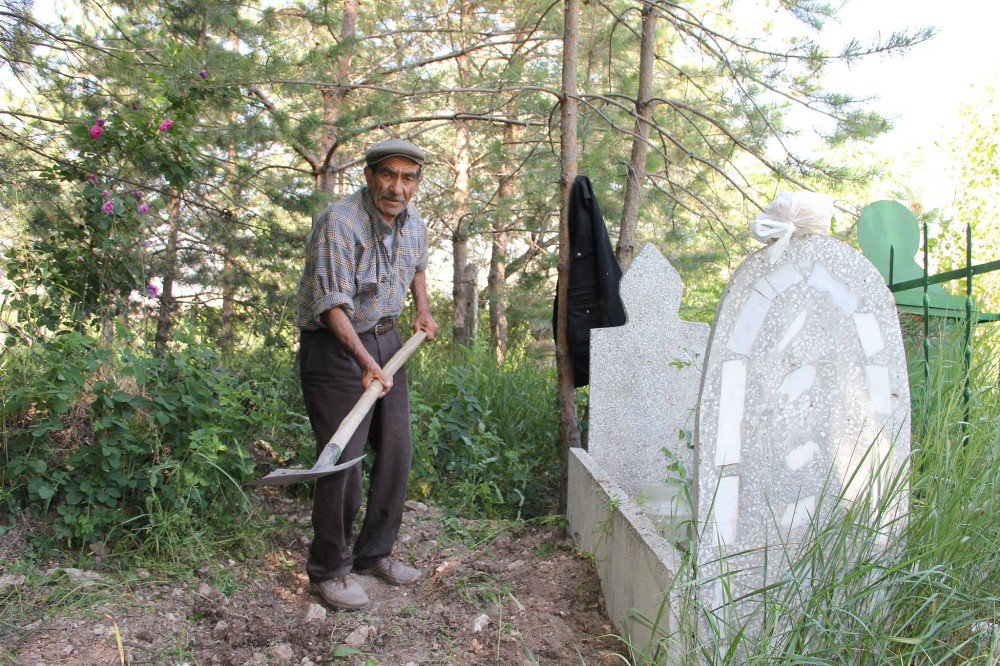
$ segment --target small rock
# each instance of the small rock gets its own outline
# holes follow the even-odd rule
[[[137,576],[141,579],[146,579],[150,577],[150,573],[147,569],[143,568],[137,568],[135,572]]]
[[[511,562],[507,565],[507,570],[512,571],[522,566],[523,566],[524,562],[520,560],[516,560]]]
[[[26,578],[24,574],[14,573],[8,573],[0,577],[0,590],[10,587],[18,588],[24,585],[26,581]]]
[[[306,616],[306,622],[315,621],[321,621],[325,620],[327,616],[327,612],[326,608],[318,604],[312,603],[309,606]]]
[[[204,582],[199,585],[197,592],[200,595],[207,598],[212,598],[215,596],[215,592],[211,586]]]
[[[475,618],[473,625],[473,632],[478,633],[482,631],[489,623],[490,619],[487,614],[484,613]]]
[[[63,655],[67,656],[73,653],[74,649],[75,649],[73,645],[69,644],[64,647],[61,652]]]
[[[477,639],[473,639],[472,644],[472,649],[477,655],[483,653],[484,647],[482,643]]]
[[[429,509],[427,505],[421,502],[412,500],[406,500],[404,504],[404,508],[408,510],[418,512],[418,513],[427,512]]]
[[[95,572],[81,570],[74,568],[64,568],[63,571],[71,580],[82,581],[87,584],[101,579],[101,576]]]
[[[294,652],[291,646],[286,643],[279,643],[271,648],[270,653],[274,660],[274,663],[278,664],[287,665],[293,663],[294,659]]]
[[[103,557],[107,554],[107,550],[105,544],[100,542],[96,542],[89,545],[89,550],[94,556],[99,558]]]
[[[300,663],[300,666],[316,666],[315,662],[313,662],[310,658],[306,657],[303,657]]]
[[[221,621],[217,622],[212,631],[212,635],[216,638],[221,639],[225,638],[228,634],[230,626],[229,623],[224,620],[219,620]]]
[[[301,535],[299,538],[299,542],[303,545],[306,546],[310,545],[310,541],[311,541],[309,537],[305,535]]]
[[[178,616],[171,612],[168,612],[165,617],[167,621],[171,623],[172,624],[176,624],[179,620]]]
[[[518,599],[511,593],[509,593],[508,596],[510,603],[509,605],[511,610],[515,612],[524,612],[526,609],[522,602]]]
[[[98,626],[93,629],[94,634],[99,636],[104,634],[106,629],[102,626]]]
[[[360,625],[344,639],[344,643],[350,647],[358,649],[367,642],[372,631],[373,627],[366,625]]]

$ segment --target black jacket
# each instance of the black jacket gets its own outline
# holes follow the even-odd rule
[[[571,258],[568,293],[567,343],[574,365],[574,386],[579,387],[589,384],[589,358],[590,332],[592,328],[619,326],[625,323],[626,318],[623,304],[619,295],[619,285],[622,273],[612,248],[605,223],[588,176],[578,175],[572,186],[569,207],[570,254]],[[553,311],[553,331],[556,332],[558,304],[557,298]]]

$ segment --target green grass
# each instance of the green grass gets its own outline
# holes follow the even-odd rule
[[[896,491],[859,498],[851,507],[828,513],[829,518],[814,520],[803,546],[782,567],[788,574],[740,597],[741,608],[753,610],[747,617],[704,623],[698,638],[681,646],[687,660],[713,664],[1000,664],[1000,501],[996,501],[1000,478],[1000,333],[981,329],[976,340],[968,427],[964,428],[962,341],[957,332],[945,332],[934,340],[929,384],[924,391],[922,355],[910,354],[913,392],[913,450],[908,476],[894,479]],[[683,573],[675,579],[676,588],[688,602],[679,610],[685,629],[665,636],[649,649],[623,637],[623,662],[638,664],[666,664],[670,647],[698,634],[696,618],[712,617],[698,602],[697,581]],[[898,530],[901,537],[886,543],[871,526],[893,521],[893,505],[903,493],[909,498],[909,519]],[[639,618],[649,626],[657,622],[657,618]]]

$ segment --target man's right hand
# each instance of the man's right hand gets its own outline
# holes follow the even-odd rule
[[[374,380],[378,380],[383,385],[383,389],[378,398],[384,397],[391,389],[393,385],[392,377],[383,372],[381,368],[374,362],[364,368],[363,374],[361,382],[366,391],[370,383]]]

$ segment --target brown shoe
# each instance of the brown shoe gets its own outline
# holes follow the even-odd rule
[[[359,610],[367,607],[370,602],[368,597],[361,585],[351,575],[347,575],[316,583],[312,583],[311,587],[312,591],[320,596],[330,606],[338,609],[349,610]]]
[[[381,558],[362,568],[356,566],[355,570],[362,574],[376,576],[394,585],[410,585],[420,578],[421,572],[417,569],[404,564],[393,558],[387,556]]]

